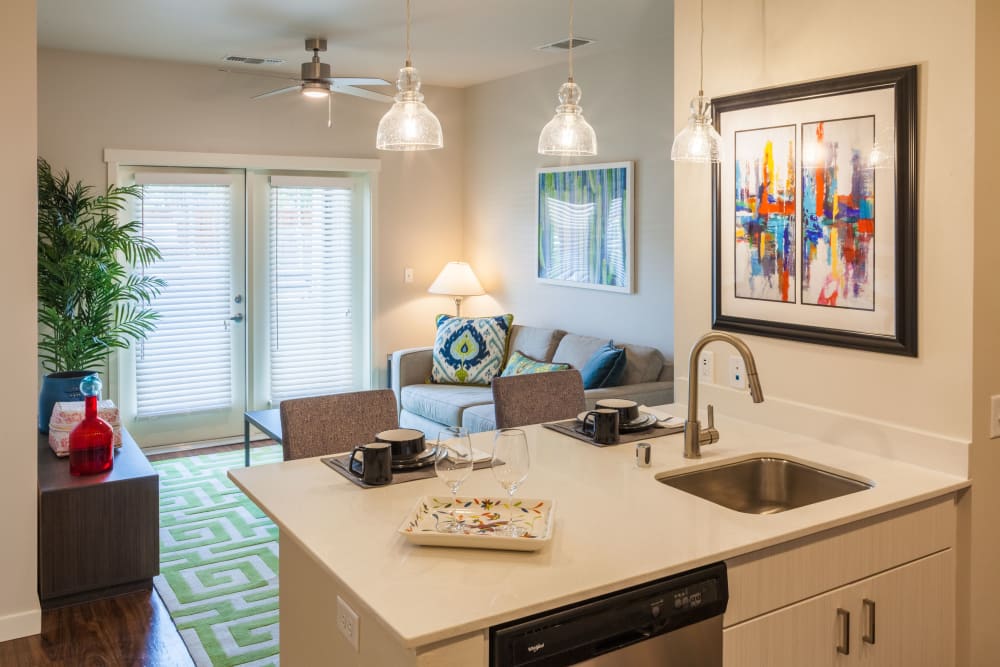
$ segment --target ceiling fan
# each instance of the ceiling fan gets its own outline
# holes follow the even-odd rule
[[[305,43],[305,50],[314,52],[311,61],[301,64],[301,77],[297,79],[290,77],[280,77],[297,82],[293,85],[253,96],[253,99],[259,99],[300,90],[304,96],[314,98],[328,98],[331,93],[342,93],[382,102],[392,102],[393,98],[387,95],[357,87],[358,86],[390,86],[389,82],[381,78],[363,77],[332,77],[330,65],[320,61],[319,53],[327,50],[327,40],[323,38],[306,38]],[[261,74],[246,72],[238,72],[257,76]]]

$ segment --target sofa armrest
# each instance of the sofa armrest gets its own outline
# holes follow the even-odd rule
[[[401,388],[408,385],[417,384],[424,384],[431,375],[432,367],[432,347],[420,347],[394,351],[391,356],[391,367],[392,389],[396,396],[397,405],[401,407]]]

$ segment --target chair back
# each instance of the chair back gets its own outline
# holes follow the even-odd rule
[[[380,389],[283,400],[280,405],[280,412],[284,460],[288,460],[346,452],[356,445],[372,442],[376,434],[382,431],[397,428],[398,418],[395,397],[391,389]]]
[[[559,371],[493,378],[492,386],[496,424],[498,429],[515,427],[573,418],[586,409],[582,376],[578,370]]]

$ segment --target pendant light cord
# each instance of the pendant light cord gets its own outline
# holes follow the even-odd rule
[[[411,67],[411,55],[410,32],[411,15],[410,6],[410,0],[406,0],[406,67]]]
[[[573,56],[574,34],[573,24],[574,14],[574,0],[570,0],[570,10],[569,33],[569,46],[568,50],[569,54],[568,56],[569,62],[569,81],[573,83]]]
[[[704,52],[704,0],[700,0],[700,58],[699,81],[699,97],[703,97]]]

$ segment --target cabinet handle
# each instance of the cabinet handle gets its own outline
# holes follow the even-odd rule
[[[867,619],[867,632],[862,635],[862,642],[874,645],[876,642],[876,607],[874,601],[867,598],[863,600],[863,605]]]
[[[841,638],[836,648],[838,654],[846,655],[850,655],[850,612],[842,608],[837,608],[837,616],[841,626]]]

